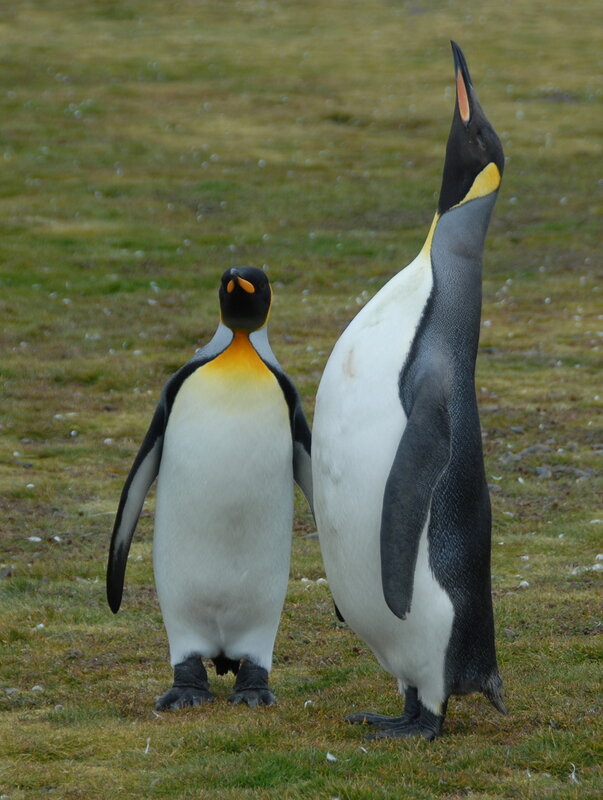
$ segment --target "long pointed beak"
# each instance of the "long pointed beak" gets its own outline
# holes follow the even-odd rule
[[[456,94],[460,118],[466,126],[471,120],[472,108],[471,97],[472,83],[466,61],[461,49],[454,41],[451,41],[454,59],[456,74]]]

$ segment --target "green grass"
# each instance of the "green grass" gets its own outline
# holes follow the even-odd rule
[[[601,794],[600,573],[592,570],[601,545],[600,467],[601,443],[601,110],[603,103],[601,14],[598,2],[353,2],[92,0],[86,3],[25,1],[0,6],[0,310],[2,315],[0,495],[2,522],[0,585],[0,796],[12,799],[71,798],[372,798],[595,798]],[[166,377],[212,334],[217,320],[217,278],[231,264],[265,264],[277,292],[270,328],[273,349],[297,383],[309,418],[323,365],[339,333],[362,304],[421,248],[435,205],[454,95],[450,37],[462,44],[482,103],[503,139],[508,162],[485,253],[483,323],[477,382],[494,515],[493,580],[499,658],[511,714],[501,718],[480,696],[452,700],[441,740],[367,743],[362,730],[343,723],[346,713],[366,708],[396,713],[401,705],[394,686],[362,643],[335,619],[323,572],[309,514],[298,496],[289,591],[276,646],[272,684],[280,702],[275,708],[251,710],[227,705],[230,681],[215,678],[216,701],[206,708],[156,716],[152,703],[171,681],[165,636],[153,588],[151,564],[152,498],[145,508],[132,549],[123,610],[114,618],[105,603],[104,574],[109,532],[121,487]]]

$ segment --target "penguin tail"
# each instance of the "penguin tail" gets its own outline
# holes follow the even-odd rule
[[[212,659],[218,675],[222,675],[227,674],[230,670],[235,675],[237,675],[240,666],[240,662],[228,658],[222,654],[220,654]]]
[[[508,712],[504,700],[504,695],[502,679],[497,671],[496,671],[489,676],[489,677],[482,686],[481,690],[486,697],[499,712],[506,715]]]

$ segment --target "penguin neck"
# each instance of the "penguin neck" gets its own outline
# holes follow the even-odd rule
[[[204,373],[209,374],[220,374],[223,381],[239,381],[249,379],[256,381],[261,377],[270,377],[272,374],[250,339],[250,332],[240,329],[231,329],[232,339],[226,348],[214,359],[204,367]]]
[[[263,360],[263,355],[257,345],[258,339],[262,341],[261,331],[265,331],[265,325],[261,328],[253,331],[249,331],[241,329],[231,329],[232,339],[227,349],[230,353],[247,354],[249,358]]]
[[[233,337],[227,349],[241,354],[247,352],[251,355],[257,355],[250,340],[250,332],[242,329],[234,329],[232,331]]]
[[[472,197],[453,207],[441,214],[436,213],[428,239],[430,248],[435,239],[444,238],[449,251],[454,256],[473,265],[481,262],[485,240],[491,215],[498,193],[495,191],[484,196]]]
[[[430,238],[430,257],[434,286],[432,295],[433,313],[441,320],[442,330],[450,331],[446,337],[456,353],[456,357],[474,361],[478,345],[481,313],[482,291],[482,259],[485,236],[496,195],[492,194],[459,204],[435,219]]]

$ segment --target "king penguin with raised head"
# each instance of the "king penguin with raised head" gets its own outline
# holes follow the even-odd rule
[[[474,378],[480,324],[482,257],[485,237],[502,176],[504,160],[500,140],[480,107],[462,51],[452,42],[456,77],[456,103],[446,151],[439,205],[426,241],[418,257],[389,281],[355,317],[335,345],[319,385],[313,428],[313,473],[315,513],[327,576],[338,610],[350,627],[371,647],[381,665],[397,679],[399,691],[405,695],[405,710],[399,718],[361,712],[348,719],[373,725],[375,737],[438,736],[451,695],[480,691],[504,714],[503,689],[496,662],[490,574],[491,511],[485,475]]]
[[[287,587],[291,542],[294,479],[311,502],[310,432],[295,388],[277,361],[269,345],[266,326],[272,299],[270,283],[262,270],[246,266],[225,271],[219,290],[221,320],[212,340],[167,381],[149,429],[123,488],[112,535],[107,574],[107,597],[113,613],[120,608],[129,546],[148,490],[158,475],[153,553],[156,588],[167,634],[174,675],[173,686],[156,701],[157,710],[176,709],[212,700],[204,659],[212,659],[219,675],[231,670],[237,676],[230,702],[269,705],[276,701],[268,685],[274,643]]]

